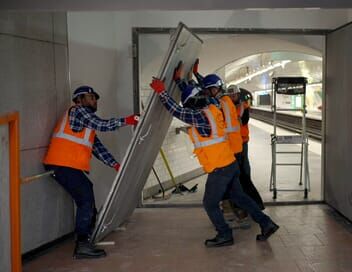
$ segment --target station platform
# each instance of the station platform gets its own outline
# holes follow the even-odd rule
[[[322,120],[322,114],[321,110],[310,110],[312,111],[308,111],[306,115],[306,118],[314,119],[318,120]],[[271,107],[272,106],[251,106],[251,109],[253,109],[265,111],[272,112]],[[290,115],[301,116],[303,115],[299,112],[283,112],[287,115]],[[280,113],[279,109],[278,112]]]
[[[273,199],[273,193],[269,191],[271,168],[272,155],[271,148],[271,140],[270,135],[273,131],[273,127],[263,122],[257,120],[251,119],[249,123],[250,134],[249,149],[249,158],[251,166],[251,172],[252,180],[257,189],[266,203],[307,202],[311,201],[316,202],[322,200],[321,169],[321,143],[316,140],[309,139],[309,153],[308,158],[309,162],[310,182],[311,189],[308,194],[308,198],[304,199],[304,192],[287,192],[279,191],[276,200]],[[160,199],[148,199],[143,202],[146,207],[152,206],[167,205],[171,206],[176,205],[201,205],[206,181],[207,175],[202,175],[184,184],[188,189],[198,183],[198,191],[194,193],[170,194],[173,189],[165,193],[172,196],[167,200]],[[299,167],[288,166],[277,168],[277,189],[301,189],[304,187],[299,185]],[[289,162],[299,162],[299,155],[278,155],[278,161]],[[296,145],[280,145],[281,150],[299,150],[300,146]],[[294,133],[278,128],[277,135],[294,135]]]

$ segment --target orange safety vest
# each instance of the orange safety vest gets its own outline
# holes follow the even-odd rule
[[[86,128],[79,132],[75,132],[71,129],[69,121],[69,112],[70,109],[66,111],[63,117],[57,124],[54,130],[48,150],[45,157],[43,161],[44,164],[62,166],[68,167],[85,171],[90,171],[90,162],[92,155],[92,149],[94,141],[95,135],[95,130]]]
[[[248,142],[249,140],[249,128],[248,123],[244,125],[243,126],[241,122],[240,130],[243,142],[244,143]],[[241,103],[237,106],[237,112],[239,117],[242,117],[243,113],[245,109],[249,108],[249,106],[248,101],[245,101]]]
[[[235,155],[236,154],[242,152],[243,147],[242,144],[242,138],[240,130],[240,122],[238,118],[238,116],[235,105],[234,104],[229,96],[222,96],[220,99],[221,107],[223,111],[225,117],[226,127],[226,131],[229,141],[231,149]]]
[[[210,173],[214,171],[214,169],[224,167],[232,163],[236,160],[232,151],[231,151],[229,142],[226,136],[225,128],[225,124],[222,112],[214,105],[209,105],[209,107],[203,110],[208,119],[209,123],[211,127],[211,135],[208,137],[201,136],[196,128],[194,127],[189,128],[188,133],[194,145],[194,153],[197,157],[205,172]]]

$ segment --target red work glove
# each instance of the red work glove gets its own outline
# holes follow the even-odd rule
[[[119,171],[120,165],[118,162],[113,168],[116,170],[117,173]]]
[[[197,58],[193,66],[193,73],[196,74],[198,73],[199,63],[199,58]]]
[[[151,82],[150,86],[155,92],[159,94],[164,91],[165,91],[165,86],[164,81],[160,80],[161,79],[155,78],[153,76],[152,84]]]
[[[177,82],[178,81],[180,81],[183,76],[183,63],[184,62],[180,61],[174,71],[173,78],[173,80]]]
[[[134,125],[134,126],[138,124],[139,119],[139,115],[135,114],[125,117],[125,123],[128,125]]]

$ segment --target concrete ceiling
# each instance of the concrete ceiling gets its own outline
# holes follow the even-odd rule
[[[348,8],[352,8],[352,1],[350,0],[292,0],[242,0],[238,1],[220,0],[176,0],[147,0],[149,1],[141,0],[100,0],[102,1],[93,0],[14,0],[9,1],[0,1],[0,9],[13,9],[48,10],[121,10],[222,10],[245,9],[255,9],[260,10],[264,9],[285,8],[325,8],[329,9]]]

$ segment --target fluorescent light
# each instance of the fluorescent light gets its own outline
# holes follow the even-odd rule
[[[267,67],[251,74],[240,79],[229,82],[227,85],[235,84],[236,85],[241,83],[247,80],[251,80],[252,78],[267,72],[281,66],[283,69],[287,63],[291,62],[291,60],[285,60],[278,63],[270,65]]]

